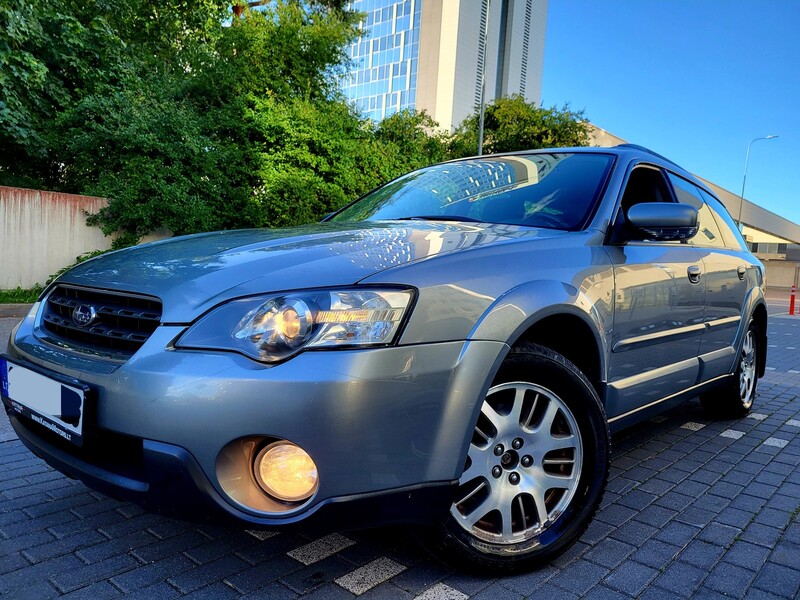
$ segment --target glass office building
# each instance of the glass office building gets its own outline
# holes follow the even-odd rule
[[[354,67],[341,81],[344,94],[362,114],[377,121],[403,109],[425,110],[444,128],[454,129],[480,103],[482,75],[486,78],[485,98],[488,103],[498,97],[520,94],[531,102],[540,102],[547,0],[395,0],[352,0],[347,7],[364,15],[361,25],[362,35],[347,48]]]
[[[377,121],[398,111],[415,107],[418,66],[421,0],[354,0],[348,8],[366,14],[361,25],[366,34],[349,46],[349,54],[356,66],[343,82],[343,90],[347,98],[352,101],[361,113]]]

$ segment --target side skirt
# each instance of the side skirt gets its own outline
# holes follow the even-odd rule
[[[649,418],[710,390],[725,384],[734,375],[726,374],[709,381],[691,387],[681,392],[663,398],[611,418],[608,420],[611,432],[617,432]]]

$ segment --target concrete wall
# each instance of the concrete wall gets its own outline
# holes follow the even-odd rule
[[[793,285],[800,285],[800,263],[791,261],[773,260],[764,261],[766,273],[766,283],[768,289],[788,289]]]
[[[416,108],[426,110],[443,129],[452,130],[474,112],[480,100],[480,86],[479,51],[483,34],[481,14],[484,7],[488,8],[488,25],[485,57],[486,103],[491,103],[497,96],[501,24],[505,7],[509,8],[511,18],[507,21],[507,43],[503,55],[506,59],[501,95],[509,95],[521,92],[523,47],[525,42],[526,13],[530,14],[524,96],[528,102],[540,102],[548,0],[495,0],[489,3],[485,0],[423,0],[421,7],[421,16]]]
[[[0,186],[0,261],[0,289],[29,288],[37,284],[43,284],[50,275],[73,263],[80,254],[91,251],[110,248],[112,239],[103,235],[99,228],[86,226],[86,213],[95,213],[106,204],[106,199],[100,198]]]

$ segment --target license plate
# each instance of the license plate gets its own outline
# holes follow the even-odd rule
[[[4,403],[17,413],[30,419],[71,443],[81,446],[83,442],[84,419],[86,406],[86,397],[90,387],[75,380],[59,381],[56,374],[51,375],[23,366],[0,355],[0,392]]]

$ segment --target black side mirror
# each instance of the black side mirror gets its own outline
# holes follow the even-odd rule
[[[627,211],[626,218],[628,223],[645,239],[664,241],[678,241],[690,239],[696,235],[698,230],[698,213],[696,208],[687,204],[664,202],[657,202],[653,203],[640,203],[633,206]]]

